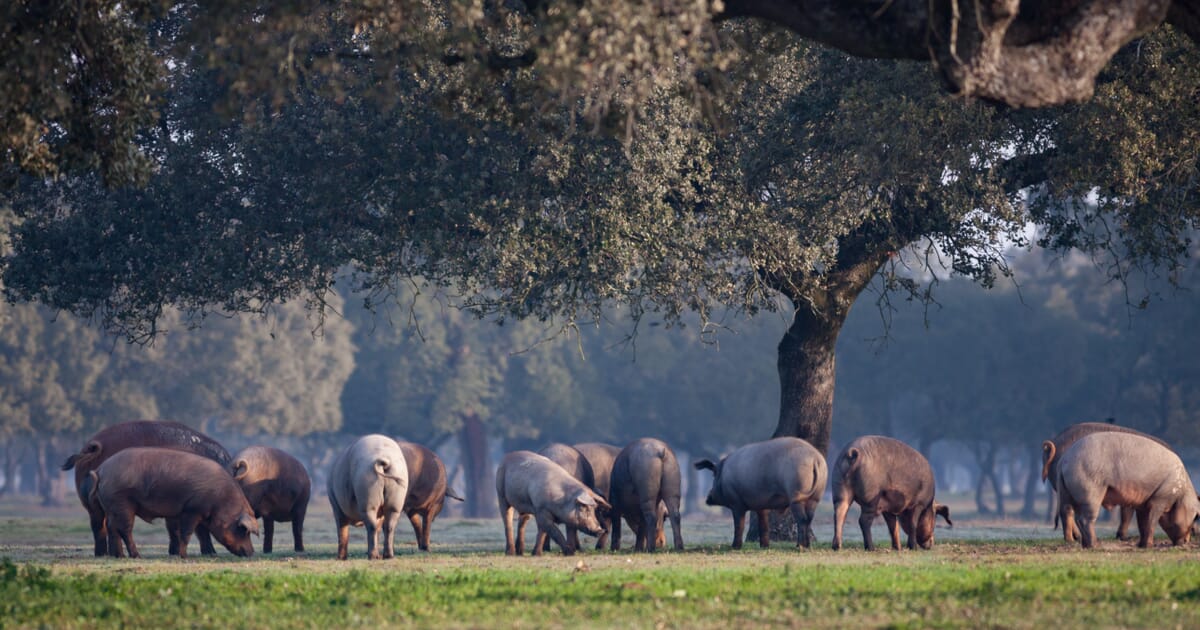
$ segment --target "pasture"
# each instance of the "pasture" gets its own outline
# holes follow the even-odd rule
[[[396,560],[367,562],[363,529],[352,530],[350,562],[335,561],[335,532],[324,498],[314,498],[306,529],[307,553],[293,554],[289,529],[276,528],[276,554],[240,561],[221,549],[217,558],[168,559],[163,525],[138,523],[135,534],[145,557],[136,561],[93,558],[85,513],[77,504],[48,510],[11,498],[0,505],[0,627],[256,627],[289,628],[377,626],[446,627],[821,627],[1200,627],[1200,549],[1171,548],[1160,532],[1153,551],[1113,540],[1114,523],[1100,527],[1105,542],[1091,553],[1063,545],[1058,533],[1045,524],[975,519],[960,510],[954,529],[938,528],[936,548],[929,552],[863,552],[853,508],[845,551],[831,551],[832,514],[823,502],[816,522],[817,546],[807,552],[781,542],[764,551],[752,544],[740,551],[729,550],[732,527],[726,512],[684,518],[685,553],[661,552],[654,555],[587,551],[573,557],[505,558],[500,520],[443,519],[435,523],[432,554],[417,552],[408,523],[398,532]],[[877,541],[887,540],[881,519],[874,532]]]

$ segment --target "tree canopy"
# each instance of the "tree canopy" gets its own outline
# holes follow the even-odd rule
[[[225,0],[200,3],[160,0],[7,2],[0,17],[0,149],[4,154],[0,175],[99,172],[109,184],[144,183],[153,169],[154,154],[145,150],[145,137],[171,133],[160,123],[179,68],[211,69],[236,112],[250,101],[278,108],[301,89],[317,86],[339,100],[362,86],[386,100],[398,98],[395,87],[415,75],[437,75],[436,87],[485,109],[500,104],[512,114],[536,115],[567,103],[594,125],[609,119],[628,122],[651,107],[662,89],[679,89],[700,106],[723,99],[723,75],[738,55],[720,25],[748,18],[789,29],[803,37],[864,57],[921,60],[934,65],[951,92],[1022,106],[1059,104],[1089,98],[1097,77],[1121,47],[1167,23],[1196,41],[1200,36],[1200,4],[1195,0],[990,0],[962,4],[956,0],[716,0],[700,2],[490,2],[479,0],[408,0],[383,4],[364,0],[331,4],[309,0],[292,0],[264,5]]]
[[[412,281],[484,316],[540,319],[560,328],[609,317],[615,307],[637,323],[648,313],[676,323],[694,310],[705,327],[715,312],[790,309],[794,318],[777,351],[782,395],[777,435],[802,435],[823,449],[830,439],[837,335],[857,297],[882,270],[886,300],[898,295],[928,302],[931,274],[944,267],[990,286],[1009,272],[1003,248],[1033,239],[1060,252],[1077,249],[1097,257],[1119,279],[1136,266],[1173,269],[1184,256],[1197,218],[1200,66],[1196,46],[1168,27],[1122,48],[1099,76],[1097,100],[1055,108],[1013,111],[973,100],[947,99],[922,63],[855,59],[752,24],[722,24],[680,9],[678,24],[652,21],[628,46],[654,57],[659,36],[690,25],[712,35],[706,59],[719,63],[723,98],[706,98],[702,89],[719,80],[710,67],[681,62],[658,81],[653,61],[618,70],[566,28],[556,40],[547,24],[588,19],[599,25],[621,24],[623,8],[536,6],[546,23],[490,7],[466,21],[511,16],[492,25],[486,46],[469,47],[451,27],[438,26],[437,62],[397,65],[389,51],[411,61],[430,49],[403,26],[416,16],[460,25],[432,8],[396,17],[394,34],[376,39],[380,22],[354,22],[338,11],[298,3],[261,16],[261,22],[303,12],[291,30],[258,29],[257,14],[183,8],[160,19],[173,63],[157,131],[139,138],[159,172],[144,188],[110,190],[98,176],[23,181],[11,194],[19,222],[3,270],[6,294],[93,317],[137,340],[152,338],[166,305],[178,306],[196,320],[211,310],[258,313],[290,298],[304,297],[320,311],[340,275],[371,302],[395,298]],[[166,27],[182,33],[206,32],[218,40],[260,42],[263,55],[210,62],[212,53]],[[557,43],[565,57],[527,56],[529,37]],[[560,85],[542,64],[560,64],[584,74]],[[269,90],[278,67],[291,68],[282,92]],[[628,133],[585,134],[579,128],[594,125]],[[725,44],[741,44],[737,54],[719,55]],[[331,42],[360,42],[350,49],[324,46]],[[234,105],[239,117],[219,114]]]

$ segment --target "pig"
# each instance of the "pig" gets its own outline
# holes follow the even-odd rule
[[[852,500],[861,506],[860,522],[866,550],[874,550],[871,532],[872,523],[881,511],[888,526],[893,550],[900,550],[898,523],[907,535],[907,547],[929,549],[933,546],[936,515],[940,516],[952,527],[949,508],[934,501],[935,485],[931,467],[925,457],[903,442],[888,437],[871,435],[857,438],[845,447],[835,462],[832,489],[835,506],[835,531],[832,546],[835,551],[841,548],[844,522]]]
[[[759,517],[760,547],[769,548],[769,511],[790,508],[797,525],[797,546],[811,547],[811,522],[827,483],[827,472],[825,458],[805,440],[792,437],[780,437],[743,446],[714,464],[709,459],[701,459],[693,464],[696,469],[708,469],[714,473],[713,484],[705,502],[709,505],[718,505],[731,508],[734,524],[733,549],[742,548],[744,525],[748,511],[755,511]]]
[[[613,445],[595,442],[574,444],[574,446],[587,460],[592,469],[595,485],[593,486],[597,493],[606,499],[610,501],[610,482],[612,465],[621,449]],[[600,517],[605,530],[597,539],[596,550],[604,549],[608,536],[613,526],[620,527],[620,522],[613,523],[610,512],[606,511]],[[665,538],[658,543],[665,546]]]
[[[636,537],[635,550],[654,552],[664,528],[660,513],[661,502],[671,520],[675,550],[683,550],[680,513],[681,474],[677,458],[668,445],[654,438],[642,438],[629,443],[614,460],[610,483],[613,528],[611,534],[611,550],[620,550],[620,528],[618,524],[622,515]]]
[[[537,556],[542,554],[547,537],[553,538],[567,556],[574,554],[575,548],[557,527],[557,523],[563,523],[597,537],[603,530],[596,515],[597,509],[609,509],[608,502],[547,457],[528,451],[515,451],[505,455],[496,473],[496,484],[499,510],[505,526],[506,555],[522,555],[524,550],[524,537],[519,535],[514,542],[513,527],[513,516],[532,515],[539,527],[532,554]]]
[[[159,447],[177,449],[206,457],[224,466],[228,466],[231,460],[229,453],[215,440],[180,423],[165,421],[150,421],[142,420],[118,423],[105,428],[93,435],[79,452],[70,456],[61,467],[64,471],[74,469],[77,493],[82,504],[87,509],[94,540],[94,555],[98,557],[106,555],[108,538],[105,520],[98,507],[91,508],[87,493],[83,489],[90,472],[96,469],[110,457],[121,450],[132,447]],[[211,555],[216,553],[207,529],[202,524],[196,530],[202,555]],[[170,555],[177,555],[179,541],[174,537],[179,525],[168,518],[166,522],[170,540],[169,549]]]
[[[1085,422],[1072,425],[1050,440],[1044,441],[1042,445],[1043,456],[1042,481],[1050,480],[1052,486],[1057,476],[1057,469],[1060,456],[1081,437],[1099,432],[1115,432],[1139,435],[1154,440],[1165,447],[1169,447],[1165,442],[1136,430],[1107,423]],[[1129,526],[1134,512],[1127,507],[1121,506],[1119,525],[1116,536],[1120,540],[1127,540]],[[1079,538],[1072,512],[1068,511],[1068,519],[1062,521],[1064,539],[1068,542],[1073,542]],[[1056,528],[1060,519],[1056,513],[1055,520]]]
[[[589,488],[596,491],[594,474],[590,464],[584,455],[572,446],[559,443],[552,443],[539,450],[538,454],[542,455],[559,465],[575,478],[583,483]],[[572,525],[566,525],[566,536],[575,550],[581,549],[577,530]],[[523,538],[525,525],[532,515],[521,515],[516,536]],[[603,521],[607,511],[600,510],[596,517]],[[550,551],[550,538],[546,539],[544,551]]]
[[[444,464],[434,452],[421,444],[396,440],[404,455],[408,471],[409,487],[403,510],[411,522],[420,551],[429,551],[431,524],[443,508],[446,496],[459,501],[465,500],[448,487],[447,475]]]
[[[293,534],[294,551],[304,552],[302,530],[311,491],[311,480],[303,464],[291,455],[276,448],[261,446],[251,446],[238,453],[234,458],[232,465],[233,475],[245,494],[256,516],[263,519],[263,553],[273,553],[274,522],[291,522]]]
[[[1187,544],[1200,511],[1200,500],[1181,460],[1172,450],[1145,436],[1122,432],[1098,432],[1081,437],[1060,456],[1055,484],[1059,497],[1059,511],[1064,523],[1072,510],[1083,548],[1092,548],[1096,542],[1094,526],[1100,507],[1127,506],[1133,508],[1137,516],[1139,535],[1138,546],[1143,548],[1152,545],[1155,522],[1161,526],[1174,545]]]
[[[122,557],[122,542],[132,559],[141,557],[132,535],[135,516],[150,522],[155,518],[169,518],[174,525],[173,538],[178,541],[178,556],[186,558],[190,535],[201,523],[233,554],[243,557],[254,555],[250,535],[258,533],[258,524],[248,500],[227,469],[207,458],[183,451],[152,447],[134,447],[121,450],[89,473],[90,481],[87,485],[89,504],[100,508],[107,521],[107,553],[113,557]]]
[[[409,484],[408,470],[403,451],[395,440],[383,435],[373,434],[360,437],[336,458],[329,472],[327,491],[338,532],[337,559],[346,560],[348,556],[349,526],[366,525],[369,559],[394,558],[394,531],[405,505]],[[378,550],[380,529],[384,536],[384,548],[382,554]]]

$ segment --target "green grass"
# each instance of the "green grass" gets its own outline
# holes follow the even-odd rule
[[[433,554],[416,553],[409,530],[397,533],[398,558],[390,561],[366,562],[362,530],[353,530],[350,562],[333,561],[333,528],[318,511],[309,529],[310,553],[292,554],[289,534],[276,538],[277,554],[240,561],[228,555],[182,561],[166,557],[161,526],[139,524],[136,534],[147,558],[138,561],[93,559],[82,509],[31,515],[0,508],[0,555],[11,559],[0,562],[0,627],[110,627],[114,626],[281,627],[408,626],[421,627],[747,627],[753,625],[785,627],[1200,627],[1200,552],[1168,547],[1160,534],[1158,548],[1140,551],[1128,543],[1107,541],[1091,553],[1064,545],[1046,525],[959,519],[955,530],[938,530],[938,544],[931,552],[865,552],[858,548],[831,552],[828,520],[818,522],[819,545],[807,553],[781,543],[769,549],[728,550],[729,520],[717,517],[684,520],[688,552],[651,554],[589,552],[575,557],[510,558],[503,556],[500,522],[447,519],[435,525]]]

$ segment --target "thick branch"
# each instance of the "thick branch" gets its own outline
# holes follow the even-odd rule
[[[1095,77],[1121,46],[1161,24],[1167,17],[1195,39],[1200,33],[1200,11],[1195,0],[1184,0],[1172,3],[1167,0],[1046,0],[1042,2],[1003,0],[728,0],[723,17],[754,16],[784,25],[802,36],[863,57],[933,59],[953,91],[962,95],[993,100],[1020,107],[1035,107],[1081,100],[1091,96]]]

